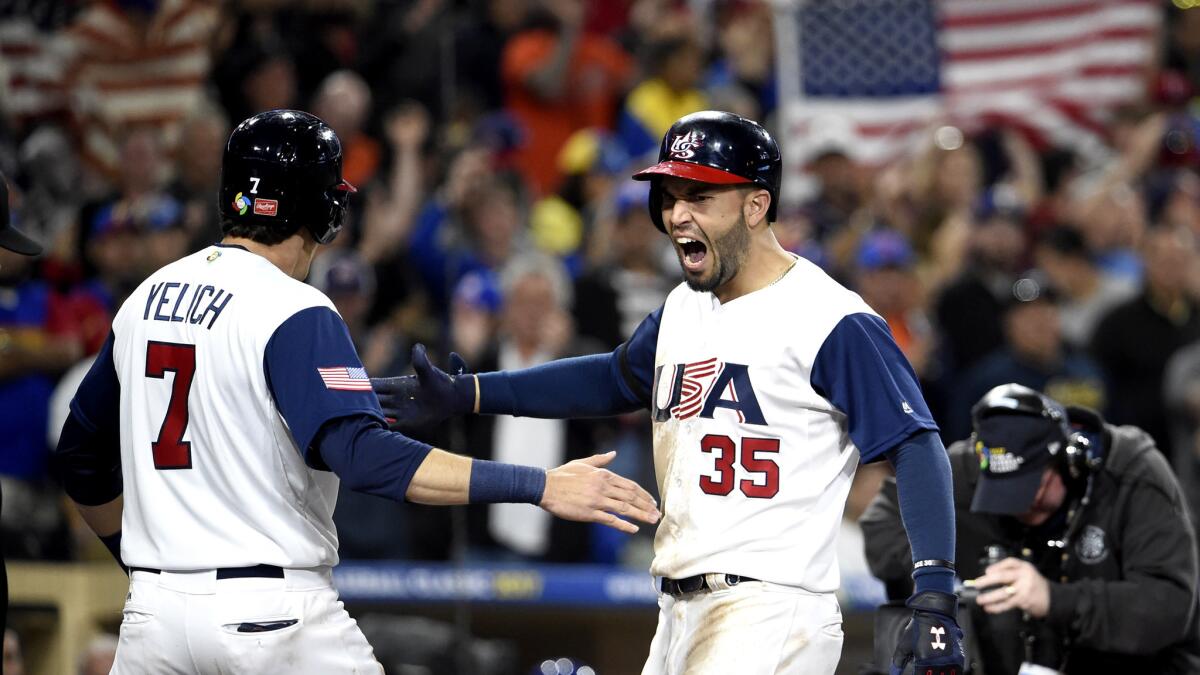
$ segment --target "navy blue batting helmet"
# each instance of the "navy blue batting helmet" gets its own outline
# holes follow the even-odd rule
[[[665,232],[661,211],[661,193],[658,185],[660,176],[672,176],[713,184],[753,184],[767,190],[772,197],[767,216],[768,222],[776,219],[782,174],[781,153],[775,140],[759,123],[732,113],[717,111],[702,111],[682,117],[673,124],[663,138],[657,164],[634,174],[634,180],[653,180],[649,201],[650,215],[656,226]]]
[[[330,127],[316,116],[297,110],[275,110],[254,115],[242,122],[231,134],[224,151],[219,200],[220,213],[227,223],[274,229],[288,235],[305,226],[317,242],[327,244],[333,240],[342,227],[350,194],[357,190],[342,178],[342,151],[339,139]]]

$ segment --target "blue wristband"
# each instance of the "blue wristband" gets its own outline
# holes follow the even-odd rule
[[[546,482],[546,471],[539,468],[475,459],[472,463],[472,468],[469,486],[469,503],[523,503],[538,504],[542,499]]]

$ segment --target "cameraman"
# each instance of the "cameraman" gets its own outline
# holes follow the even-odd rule
[[[1010,384],[993,388],[972,408],[973,436],[949,448],[955,487],[958,574],[967,581],[964,600],[978,592],[970,610],[985,675],[1015,675],[1019,672],[1200,674],[1200,629],[1197,594],[1198,567],[1194,533],[1179,484],[1149,436],[1137,427],[1108,425],[1097,413],[1081,408],[1064,409],[1059,403],[1025,386]],[[888,585],[889,595],[905,595],[912,561],[900,522],[895,482],[890,478],[860,520],[870,570]]]

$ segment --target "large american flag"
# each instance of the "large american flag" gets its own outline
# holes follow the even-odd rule
[[[882,163],[916,146],[934,123],[944,121],[969,131],[992,122],[1020,128],[1042,143],[1085,149],[1103,142],[1104,119],[1118,105],[1141,99],[1145,93],[1145,75],[1155,56],[1155,36],[1163,17],[1157,0],[799,0],[776,18],[781,87],[789,147],[799,146],[801,156],[829,139],[853,139],[854,155],[865,162]]]

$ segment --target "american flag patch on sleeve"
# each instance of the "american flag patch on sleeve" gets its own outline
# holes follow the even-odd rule
[[[372,388],[364,367],[330,367],[316,369],[327,389],[349,391],[371,391]]]

